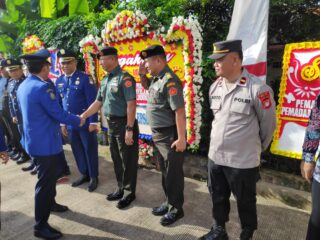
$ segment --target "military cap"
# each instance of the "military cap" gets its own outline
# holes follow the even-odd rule
[[[0,61],[0,68],[4,68],[4,66],[6,61],[7,60],[3,59],[1,60]]]
[[[5,67],[7,71],[14,70],[20,68],[21,68],[22,64],[19,60],[15,59],[6,59],[5,61],[4,59],[3,67]]]
[[[101,50],[99,53],[99,57],[104,56],[113,55],[117,55],[117,49],[113,47],[109,46],[105,47],[102,49]]]
[[[149,46],[149,47],[145,49],[140,52],[140,56],[143,60],[144,59],[154,56],[159,55],[164,55],[165,57],[165,52],[163,47],[160,45],[153,45]]]
[[[217,42],[213,44],[213,54],[208,57],[211,59],[215,59],[215,60],[223,57],[227,54],[231,52],[242,52],[242,44],[241,46],[242,41],[240,40],[226,40],[228,41],[223,41]]]
[[[76,59],[76,54],[73,52],[69,50],[65,49],[60,49],[57,54],[57,56],[59,59],[59,61],[60,63],[69,62]]]
[[[31,63],[40,63],[45,62],[49,63],[50,62],[46,59],[50,57],[50,53],[49,50],[45,49],[42,49],[32,54],[28,54],[19,56],[19,58],[23,59],[24,60],[26,64]]]

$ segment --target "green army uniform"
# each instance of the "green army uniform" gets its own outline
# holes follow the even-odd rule
[[[125,136],[127,121],[127,102],[136,99],[136,84],[134,78],[128,73],[124,71],[123,72],[119,65],[103,78],[96,99],[103,103],[103,114],[106,116],[109,128],[110,144],[110,150],[112,159],[114,164],[114,168],[119,190],[124,193],[124,197],[125,197],[131,194],[135,194],[137,177],[137,167],[139,152],[138,137],[139,133],[137,121],[135,121],[133,129],[133,138],[134,144],[130,146],[126,145],[125,140]]]
[[[169,211],[176,212],[182,209],[184,198],[183,194],[184,186],[184,175],[183,170],[184,152],[177,152],[171,148],[172,143],[178,138],[175,115],[176,110],[184,106],[183,90],[182,83],[176,75],[167,65],[160,73],[159,75],[152,78],[150,82],[147,109],[147,117],[152,130],[152,134],[154,143],[161,155],[159,162],[162,173],[162,186],[167,199],[166,203],[163,203],[163,206],[168,207]]]

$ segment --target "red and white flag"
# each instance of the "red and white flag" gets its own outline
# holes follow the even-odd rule
[[[235,39],[242,39],[242,45],[244,58],[243,61],[243,65],[250,73],[255,75],[264,81],[266,80],[267,58],[267,44],[268,22],[269,4],[269,0],[235,0],[234,8],[228,36],[227,37],[228,40]]]

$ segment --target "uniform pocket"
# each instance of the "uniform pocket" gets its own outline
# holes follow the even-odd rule
[[[221,108],[221,102],[219,101],[212,101],[210,107],[212,110],[214,114],[220,110]]]
[[[231,105],[230,112],[230,116],[229,121],[230,119],[230,124],[238,124],[242,125],[247,124],[250,120],[251,109],[251,105],[247,103],[234,103]]]

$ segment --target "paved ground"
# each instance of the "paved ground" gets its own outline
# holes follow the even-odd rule
[[[162,227],[159,223],[160,218],[152,215],[150,209],[162,202],[164,196],[160,185],[161,175],[154,170],[139,169],[138,175],[137,198],[127,210],[117,210],[115,202],[108,202],[105,198],[106,194],[114,190],[115,182],[112,164],[109,157],[103,158],[109,154],[105,147],[100,147],[100,185],[94,193],[87,192],[86,187],[72,188],[70,182],[57,186],[57,203],[68,205],[71,210],[66,213],[50,215],[49,223],[61,230],[64,234],[63,239],[77,240],[82,239],[90,240],[97,239],[119,239],[142,240],[179,239],[184,240],[197,238],[206,233],[211,224],[211,204],[205,183],[185,178],[185,217],[170,227]],[[1,224],[0,239],[24,240],[34,239],[32,230],[34,211],[34,186],[37,178],[21,171],[21,167],[11,161],[5,166],[0,166],[1,194]],[[284,202],[272,196],[272,189],[279,187],[264,183],[260,183],[258,188],[267,190],[258,197],[259,230],[255,233],[254,239],[261,240],[304,240],[309,214],[304,211],[287,206]],[[227,226],[228,232],[231,240],[238,239],[240,231],[235,203],[232,199],[232,207],[230,215],[230,220]],[[69,147],[66,147],[66,155],[72,171],[71,180],[77,178],[78,174]],[[309,194],[302,192],[298,194]]]

